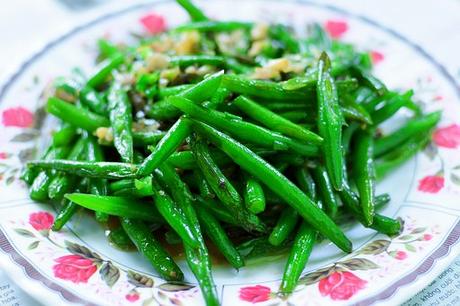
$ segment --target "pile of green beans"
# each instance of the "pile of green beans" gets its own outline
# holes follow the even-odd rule
[[[352,252],[352,244],[341,228],[341,223],[355,221],[365,227],[390,236],[398,234],[403,228],[399,221],[379,214],[377,209],[391,200],[387,194],[375,195],[376,182],[408,160],[427,144],[441,116],[439,112],[425,114],[412,99],[412,91],[402,93],[391,91],[373,75],[369,54],[356,50],[353,46],[330,38],[320,26],[314,24],[308,37],[298,37],[290,28],[280,24],[267,25],[266,32],[258,23],[211,20],[189,0],[176,0],[190,15],[191,21],[169,31],[141,39],[133,47],[119,46],[102,39],[98,41],[100,63],[92,74],[55,79],[53,93],[47,101],[46,110],[62,122],[53,134],[49,147],[40,159],[28,162],[21,177],[30,187],[30,197],[37,201],[54,203],[59,211],[52,229],[58,231],[80,210],[91,210],[99,222],[113,226],[110,241],[121,249],[135,248],[148,259],[161,277],[171,281],[183,281],[184,274],[163,243],[182,244],[188,266],[196,277],[208,306],[220,305],[211,271],[212,259],[207,247],[212,243],[234,269],[243,269],[249,258],[289,251],[279,291],[285,294],[293,292],[315,244],[326,238],[346,253]],[[412,115],[403,125],[389,133],[382,131],[380,125],[395,116],[404,107]],[[274,61],[294,63],[292,58],[303,58],[301,70],[277,70],[271,66]],[[244,38],[244,43],[222,46],[218,37],[236,32]],[[191,32],[199,39],[190,47],[180,45]],[[173,42],[171,49],[158,51],[157,46],[166,38]],[[254,54],[254,47],[262,41],[264,46]]]

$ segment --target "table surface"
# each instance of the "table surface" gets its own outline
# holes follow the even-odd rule
[[[42,47],[45,43],[85,21],[93,18],[107,10],[114,10],[134,3],[129,0],[17,0],[2,2],[0,12],[0,40],[1,44],[0,69],[0,82],[11,73],[32,53]],[[355,13],[367,16],[398,31],[403,35],[420,45],[446,67],[460,84],[460,0],[446,0],[442,1],[430,0],[388,0],[384,1],[370,0],[323,0],[322,3],[329,3]],[[460,305],[460,257],[429,286],[404,304],[404,306],[413,305]],[[39,304],[18,287],[0,271],[0,306],[30,306]],[[75,3],[87,3],[93,2],[98,4],[75,9]],[[24,45],[24,37],[28,43]],[[74,7],[69,7],[70,2]]]

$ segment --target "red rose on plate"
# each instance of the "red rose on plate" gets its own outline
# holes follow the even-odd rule
[[[15,108],[10,108],[3,111],[2,116],[2,122],[4,126],[9,127],[7,126],[24,127],[30,127],[33,123],[34,116],[33,115],[30,111],[22,107],[17,107]]]
[[[430,175],[432,176],[427,176],[422,179],[419,181],[418,190],[423,192],[432,193],[436,193],[440,191],[444,186],[444,178],[443,176],[435,175]]]
[[[29,223],[36,231],[48,230],[50,229],[54,221],[54,217],[50,213],[42,211],[38,212],[36,212],[29,215]]]
[[[454,124],[453,124],[446,127],[440,128],[435,131],[432,136],[433,140],[438,146],[446,148],[457,148],[460,144],[460,125]]]
[[[355,293],[364,288],[367,283],[368,282],[358,277],[350,272],[347,271],[343,272],[335,272],[327,277],[320,280],[319,285],[319,290],[322,296],[327,296],[329,295],[332,300],[347,300],[352,297]]]
[[[348,23],[342,20],[328,20],[325,24],[324,26],[326,31],[332,37],[330,38],[338,39],[342,37],[344,33],[348,30]]]
[[[371,51],[370,54],[372,61],[373,64],[375,65],[379,63],[384,60],[384,55],[381,53],[377,51]]]
[[[97,268],[93,261],[89,259],[83,257],[79,255],[67,255],[55,259],[56,264],[53,266],[54,276],[61,279],[66,280],[72,281],[74,283],[87,283],[88,279],[96,272]]]
[[[403,260],[407,258],[407,253],[403,251],[397,251],[395,255],[394,256],[395,259],[399,260]]]
[[[145,15],[139,19],[140,23],[144,26],[147,31],[152,34],[157,34],[163,32],[166,28],[166,22],[163,16],[154,13],[150,13],[146,15]]]
[[[0,152],[0,159],[7,159],[8,155],[8,154],[4,152]]]
[[[434,237],[430,234],[424,234],[423,236],[423,240],[426,241],[428,241],[432,239]]]
[[[130,302],[136,302],[140,297],[138,293],[136,292],[131,292],[125,295],[126,300],[128,300]]]
[[[239,298],[242,300],[253,303],[257,303],[266,301],[270,300],[271,296],[271,289],[268,287],[260,285],[255,285],[257,286],[253,286],[245,287],[241,288],[239,292]]]

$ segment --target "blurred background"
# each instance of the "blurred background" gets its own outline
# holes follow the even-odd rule
[[[7,1],[3,0],[0,5],[0,40],[1,44],[0,71],[0,79],[9,73],[30,54],[38,49],[51,39],[56,37],[72,28],[101,14],[119,9],[135,3],[149,1],[117,0],[21,0]],[[449,68],[451,74],[459,78],[458,50],[460,50],[460,0],[388,0],[384,1],[370,0],[322,0],[321,2],[340,7],[355,13],[367,16],[387,26],[396,30],[413,41],[421,45],[436,58]],[[250,0],[234,0],[237,2]]]

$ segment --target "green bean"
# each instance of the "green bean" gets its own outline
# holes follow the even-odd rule
[[[278,113],[278,112],[295,111],[300,112],[298,111],[305,111],[305,106],[304,104],[294,103],[285,103],[283,102],[273,103],[269,102],[271,103],[264,103],[263,106],[272,111]]]
[[[284,45],[287,52],[292,53],[298,53],[300,50],[300,48],[298,40],[293,37],[293,35],[288,29],[285,25],[280,24],[276,24],[269,27],[269,36],[276,40],[278,40]]]
[[[283,112],[278,115],[282,117],[284,117],[283,118],[299,125],[301,125],[298,123],[305,121],[307,118],[308,120],[308,114],[304,111],[290,111],[286,112]]]
[[[52,139],[53,145],[58,147],[61,146],[65,146],[70,144],[73,140],[77,134],[77,130],[72,125],[65,123],[60,127],[59,131],[53,132]]]
[[[412,91],[409,91],[402,95],[396,95],[388,100],[383,107],[371,113],[372,119],[374,125],[378,125],[393,116],[398,110],[407,105],[407,101],[412,95]]]
[[[135,246],[130,238],[122,226],[121,226],[114,229],[111,229],[107,237],[110,244],[123,251],[129,251],[134,250]]]
[[[294,208],[290,207],[286,207],[282,212],[280,217],[277,223],[273,229],[268,239],[269,243],[275,246],[278,246],[285,241],[295,228],[297,224],[299,219],[298,214]]]
[[[197,7],[189,0],[176,0],[178,4],[184,8],[187,12],[192,20],[193,21],[198,22],[203,21],[207,21],[208,17]]]
[[[59,212],[56,216],[54,222],[52,226],[52,230],[54,231],[58,231],[62,229],[63,227],[70,219],[76,212],[80,206],[73,202],[68,200],[69,199],[64,199],[61,207]]]
[[[28,167],[25,167],[22,171],[20,178],[28,185],[32,185],[35,178],[39,175],[39,171],[36,169],[32,169]],[[41,157],[41,159],[46,159],[51,158],[52,155],[54,158],[54,155],[55,150],[57,150],[55,146],[51,145],[46,149],[46,150],[44,154]],[[65,146],[63,147],[68,153],[68,148],[69,147]],[[63,149],[58,149],[61,150]]]
[[[148,116],[156,120],[163,121],[170,120],[180,115],[180,111],[172,105],[170,103],[166,98],[165,100],[161,100],[154,103],[148,107],[147,112]]]
[[[351,145],[352,136],[353,136],[355,132],[359,129],[360,125],[356,122],[354,122],[344,129],[344,130],[342,138],[342,145],[344,154],[346,155],[349,153],[349,149]]]
[[[304,89],[300,90],[287,90],[283,88],[281,84],[274,82],[262,80],[254,80],[238,75],[233,75],[229,74],[224,77],[222,81],[222,85],[232,92],[249,96],[265,98],[273,100],[294,101],[307,101],[314,97],[313,92],[313,87],[310,92]]]
[[[154,198],[155,205],[160,213],[167,222],[183,240],[185,244],[189,245],[190,247],[194,248],[198,247],[199,243],[192,229],[191,225],[188,221],[182,210],[172,200],[160,186],[152,179],[152,188],[154,192],[153,198]]]
[[[359,203],[359,199],[357,195],[351,190],[349,186],[345,186],[345,187],[340,193],[341,198],[344,204],[346,209],[351,213],[365,226],[371,228],[383,234],[391,236],[396,235],[400,233],[402,229],[402,225],[400,221],[379,214],[375,214],[373,218],[373,223],[368,226],[365,225],[365,220]]]
[[[385,94],[388,91],[386,87],[382,82],[367,71],[357,66],[353,66],[353,71],[356,75],[363,83],[363,84],[367,86],[371,89],[377,94],[381,96]]]
[[[108,106],[109,116],[114,138],[114,145],[124,162],[133,163],[133,138],[131,130],[132,128],[132,115],[131,102],[130,102],[126,91],[119,87],[119,85],[112,85],[109,90],[108,97]]]
[[[244,262],[241,256],[235,248],[222,227],[212,214],[209,213],[204,209],[197,205],[196,209],[201,225],[206,233],[219,250],[224,256],[227,260],[234,268],[238,269],[244,266]]]
[[[266,232],[266,227],[255,214],[251,213],[244,208],[241,197],[234,187],[221,171],[212,158],[206,145],[202,140],[193,140],[191,144],[192,146],[192,150],[199,168],[208,182],[211,188],[222,203],[236,218],[247,231]]]
[[[34,178],[31,186],[29,192],[31,199],[38,201],[45,201],[48,197],[48,187],[52,180],[52,173],[48,171],[38,171],[42,169],[32,169],[28,167],[28,171],[31,173],[37,173]],[[69,149],[66,145],[65,147],[53,147],[47,152],[45,156],[45,161],[53,158],[62,158],[68,155]]]
[[[318,164],[312,169],[312,173],[316,183],[317,183],[319,193],[321,196],[321,201],[323,205],[323,210],[334,220],[336,216],[338,211],[338,203],[335,192],[329,177],[325,168],[322,165]]]
[[[220,56],[210,55],[184,55],[180,56],[174,56],[170,58],[169,62],[173,65],[177,65],[181,67],[185,67],[197,64],[198,65],[209,65],[219,67],[221,67],[225,65],[225,61],[224,57]]]
[[[124,63],[125,59],[125,55],[119,53],[104,61],[100,63],[96,69],[96,71],[87,81],[86,85],[93,88],[96,88],[103,84],[106,80],[112,73],[112,71]]]
[[[137,166],[132,164],[113,162],[93,162],[73,161],[58,159],[52,160],[41,160],[28,162],[27,167],[36,168],[47,170],[55,170],[64,172],[68,172],[74,175],[93,178],[113,179],[132,178],[136,176]]]
[[[204,208],[208,210],[219,220],[226,223],[234,225],[239,225],[238,221],[236,220],[234,215],[233,215],[227,210],[223,207],[222,208],[222,204],[213,199],[209,198],[203,198],[199,196],[196,199],[198,203],[197,205],[203,206]]]
[[[101,116],[91,112],[85,109],[76,107],[76,106],[54,97],[48,99],[46,108],[48,112],[59,118],[65,122],[69,123],[75,127],[79,127],[92,133],[99,127],[108,127],[110,124],[107,118]]]
[[[250,177],[246,180],[245,184],[243,197],[246,208],[251,212],[255,214],[259,214],[265,210],[266,203],[263,189],[259,182]]]
[[[197,183],[200,194],[203,199],[211,199],[215,198],[215,195],[212,190],[203,174],[200,169],[196,169],[194,172],[194,176]]]
[[[268,242],[267,237],[258,237],[245,242],[237,246],[237,250],[244,258],[246,262],[262,257],[264,262],[266,262],[268,256],[274,256],[282,254],[284,255],[287,249],[291,246],[292,242],[291,241],[287,241],[281,245],[277,246],[272,245]]]
[[[186,120],[181,117],[176,122],[168,131],[155,148],[155,149],[144,161],[140,166],[138,171],[138,175],[143,176],[150,174],[180,146],[185,139],[190,133],[190,127]],[[198,103],[199,103],[207,99],[213,95],[216,89],[220,84],[222,77],[222,72],[218,72],[210,76],[187,90],[183,91],[179,96],[190,99]]]
[[[179,281],[183,280],[183,273],[171,257],[163,248],[160,243],[156,240],[147,226],[141,221],[123,217],[125,218],[121,218],[121,224],[123,228],[141,254],[145,256],[162,278],[172,281]]]
[[[228,155],[243,169],[251,174],[290,205],[310,224],[323,235],[328,238],[340,248],[346,252],[350,252],[352,247],[351,243],[333,221],[323,212],[296,186],[277,170],[246,147],[224,134],[203,123],[196,121],[192,121],[193,126],[197,132],[205,136]]]
[[[305,267],[313,248],[314,244],[316,240],[316,231],[312,229],[309,225],[304,222],[301,226],[295,237],[294,242],[288,257],[284,271],[283,277],[280,286],[280,292],[285,293],[292,293],[296,286],[302,272]]]
[[[320,144],[322,142],[322,138],[316,134],[310,131],[300,127],[296,124],[272,112],[266,108],[243,96],[240,96],[232,102],[235,105],[247,115],[253,119],[263,124],[268,128],[281,133],[287,136],[293,137],[303,141],[316,144]]]
[[[375,187],[375,171],[373,163],[373,140],[371,131],[359,130],[355,136],[354,142],[355,142],[352,160],[353,164],[354,180],[359,193],[361,209],[364,217],[365,225],[369,226],[373,223],[374,209]]]
[[[307,156],[316,155],[318,151],[317,146],[308,145],[271,131],[251,123],[243,121],[239,119],[218,111],[204,108],[187,99],[179,97],[171,97],[169,99],[172,104],[194,118],[198,119],[224,131],[231,133],[241,139],[250,142],[260,145],[276,149],[289,149],[289,148],[298,153]]]
[[[365,124],[372,125],[373,123],[372,119],[370,115],[361,105],[354,103],[347,103],[346,105],[342,105],[341,108],[344,117],[347,119],[358,121]]]
[[[160,87],[158,95],[158,98],[161,100],[165,98],[170,96],[177,95],[193,87],[195,85],[191,84],[182,84],[184,85],[180,85],[168,87]]]
[[[89,161],[100,162],[105,160],[104,155],[102,149],[94,137],[89,137],[88,141],[87,154],[87,160]],[[108,193],[107,180],[103,179],[91,179],[90,182],[89,190],[91,194],[100,195],[107,195]],[[96,220],[102,223],[106,223],[109,219],[109,215],[99,211],[96,211],[95,214]]]
[[[316,188],[316,184],[307,168],[303,167],[295,169],[295,175],[296,181],[300,189],[305,193],[310,196],[313,201],[317,201],[318,197]]]
[[[374,155],[377,157],[382,155],[396,148],[407,140],[419,134],[425,134],[431,130],[439,121],[441,117],[441,112],[434,112],[420,118],[415,118],[406,123],[405,125],[389,135],[383,137],[376,140],[375,143]]]
[[[58,199],[59,200],[63,198],[64,194],[68,192],[69,189],[71,189],[75,182],[75,177],[71,176],[67,174],[59,174],[54,177],[50,184],[48,188],[48,197],[54,200]],[[88,144],[88,139],[85,137],[79,139],[72,149],[67,157],[67,160],[82,160],[85,154],[86,148]]]
[[[395,169],[403,164],[415,155],[419,151],[429,143],[430,139],[430,135],[422,135],[415,137],[400,145],[400,147],[396,150],[388,153],[384,155],[380,158],[376,160],[375,167],[375,171],[377,180],[381,180],[383,178]]]
[[[82,104],[83,105],[87,107],[92,111],[99,115],[105,116],[107,114],[107,110],[108,106],[106,102],[103,98],[100,93],[96,92],[92,87],[86,86],[81,89],[79,95],[79,100]]]
[[[188,23],[177,27],[173,30],[177,32],[189,31],[212,32],[227,32],[241,29],[246,30],[250,29],[254,24],[246,22],[230,21],[203,21],[201,22],[196,22]]]
[[[343,153],[341,144],[342,136],[343,117],[338,102],[337,91],[333,79],[330,74],[330,60],[324,52],[320,58],[318,64],[318,77],[317,88],[318,110],[318,128],[319,134],[323,139],[323,143],[322,147],[327,171],[333,185],[336,190],[341,190],[343,183]]]
[[[118,47],[111,42],[105,39],[98,39],[97,43],[99,51],[99,58],[105,59],[113,56],[120,52]]]

